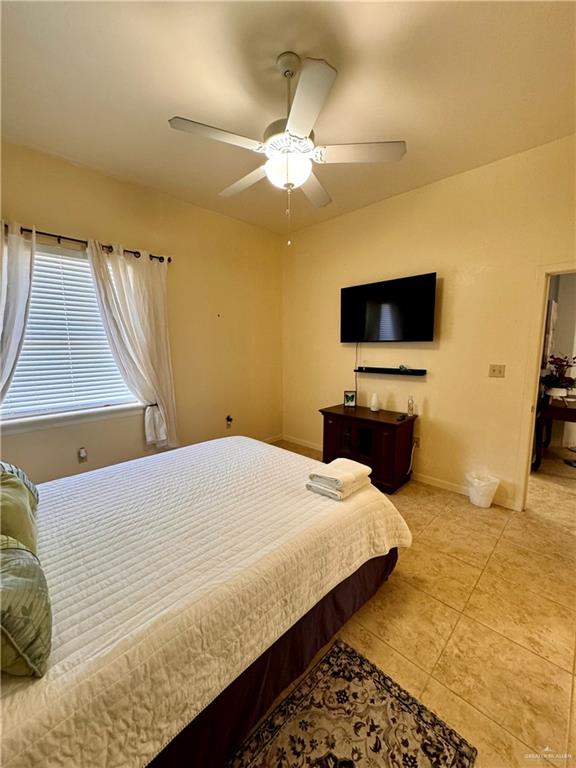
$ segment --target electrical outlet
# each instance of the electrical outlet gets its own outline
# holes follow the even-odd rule
[[[505,378],[505,370],[506,366],[499,364],[489,364],[489,372],[488,377]]]
[[[85,447],[81,447],[80,449],[79,447],[77,454],[79,463],[83,463],[87,462],[88,454],[87,455],[87,450]]]
[[[420,448],[421,446],[421,438],[418,436],[417,436],[413,438],[413,444],[415,448]]]

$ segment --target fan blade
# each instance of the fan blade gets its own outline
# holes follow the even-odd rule
[[[227,197],[235,195],[245,190],[265,177],[265,166],[262,165],[251,172],[220,192],[219,195],[223,197]]]
[[[174,129],[191,133],[201,137],[218,141],[242,147],[259,153],[263,148],[261,142],[235,134],[207,125],[183,118],[175,116],[168,121],[170,125]]]
[[[336,145],[331,145],[316,148],[319,152],[319,158],[316,162],[325,163],[358,163],[381,162],[392,162],[400,160],[406,152],[406,141],[392,141],[390,142],[380,142]]]
[[[331,198],[316,176],[312,172],[307,181],[300,187],[306,196],[315,207],[323,207],[332,202]]]
[[[302,138],[308,137],[328,96],[337,75],[337,71],[323,60],[306,58],[303,62],[301,72],[288,119],[286,129],[290,134]]]

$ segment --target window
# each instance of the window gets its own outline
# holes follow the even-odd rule
[[[11,384],[1,409],[4,419],[11,419],[138,402],[127,387],[113,358],[101,319],[91,269],[86,252],[37,244],[32,281],[29,316],[21,352]]]

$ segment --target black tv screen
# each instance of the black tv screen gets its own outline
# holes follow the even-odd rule
[[[433,341],[434,325],[436,273],[426,274],[374,283],[349,287],[341,289],[341,342],[366,342]]]

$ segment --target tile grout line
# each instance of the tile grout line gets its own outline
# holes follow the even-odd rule
[[[426,679],[418,696],[421,699],[431,679],[443,686],[447,688],[450,692],[492,723],[501,728],[516,741],[524,746],[532,752],[536,751],[535,747],[528,744],[503,725],[481,710],[474,704],[455,692],[444,683],[413,660],[404,655],[404,654],[378,635],[361,621],[356,619],[358,623],[367,633],[399,655],[405,660],[422,672],[426,674]],[[546,760],[545,760],[546,764],[553,765]],[[384,674],[388,674],[384,669]]]
[[[433,516],[423,527],[423,528],[413,535],[413,539],[414,538],[421,535],[433,522],[435,522],[438,517],[443,514],[446,510],[444,507],[443,509]],[[398,510],[401,515],[403,514]]]
[[[507,531],[513,520],[517,520],[521,517],[521,512],[513,512],[508,519],[503,527],[494,544],[486,561],[481,569],[474,585],[472,588],[464,605],[460,612],[460,616],[451,634],[448,638],[429,676],[424,691],[432,679],[439,684],[444,685],[435,675],[434,673],[437,668],[440,659],[450,641],[452,636],[456,630],[463,616],[466,616],[473,621],[478,621],[468,616],[464,612],[468,607],[473,594],[477,587],[480,580],[487,570],[491,562],[497,547],[504,538]],[[491,717],[480,710],[472,703],[467,701],[467,699],[453,692],[449,687],[446,688],[463,701],[482,716],[492,723],[497,727],[502,728],[504,732],[508,733],[517,743],[526,746],[527,751],[533,752],[534,748],[527,744],[523,738],[519,738],[516,734],[512,732]],[[515,546],[528,552],[536,551],[541,554],[540,550],[534,550],[531,546],[526,547],[525,543],[518,544],[512,540],[510,543]],[[422,528],[419,534],[423,533],[443,513],[438,513]],[[576,692],[572,686],[571,693],[571,712],[576,706]],[[572,726],[569,720],[568,725],[567,744],[565,752],[567,753],[570,746],[569,740]],[[547,598],[553,603],[563,608],[571,609],[561,603],[557,603],[554,599]],[[511,641],[520,647],[537,656],[541,655],[536,653],[531,649],[526,649],[518,643]],[[573,672],[576,672],[576,649],[573,659]],[[554,765],[545,759],[544,763],[549,766]],[[557,665],[555,666],[567,673],[567,670]],[[555,663],[541,657],[546,662],[554,664]],[[468,564],[466,561],[455,558],[459,561]],[[443,511],[450,509],[448,504]],[[502,634],[507,641],[511,639]],[[406,579],[402,579],[412,586]],[[439,599],[434,596],[429,595],[435,599]],[[492,631],[496,631],[490,627],[488,628]],[[507,579],[502,580],[511,583]],[[456,555],[450,554],[451,558]],[[453,606],[448,606],[455,610]],[[416,590],[420,587],[414,587]],[[399,575],[401,579],[403,578]],[[425,590],[420,591],[425,592]],[[482,622],[477,623],[482,624]]]
[[[439,653],[437,658],[432,667],[432,670],[430,671],[428,680],[432,677],[434,670],[437,666],[438,662],[445,650],[447,645],[451,638],[456,628],[459,624],[463,615],[460,611],[460,615],[457,619],[454,626],[451,631],[446,641],[443,645]],[[441,514],[445,512],[449,505],[449,502],[447,501],[441,512],[434,516],[424,528],[419,532],[420,534],[428,528],[434,520],[436,520]],[[425,689],[424,687],[423,693]]]
[[[447,558],[455,560],[460,564],[480,570],[479,579],[483,574],[484,570],[488,567],[490,560],[501,538],[499,538],[488,558],[484,566],[475,565],[463,559],[456,554],[442,550],[438,550],[438,553]],[[573,608],[555,599],[548,594],[543,594],[541,590],[528,588],[523,586],[527,592],[537,595],[559,607],[576,614],[576,608]],[[455,610],[460,611],[464,609],[456,608],[435,595],[433,595],[421,587],[415,587],[447,605]],[[511,586],[519,586],[516,582],[505,576],[493,576]],[[395,578],[400,578],[413,586],[408,578],[402,575],[397,573]],[[530,553],[537,552],[534,550],[525,550]],[[477,586],[475,582],[473,589]]]
[[[502,539],[507,527],[519,512],[514,511],[506,521],[499,535],[466,600],[461,609],[456,608],[435,595],[431,594],[421,587],[417,587],[399,573],[397,577],[413,588],[418,590],[459,613],[463,616],[476,622],[482,626],[494,632],[506,640],[531,653],[561,670],[570,674],[574,675],[576,670],[576,647],[573,655],[572,672],[547,658],[534,650],[525,646],[476,618],[469,616],[465,611],[477,586],[488,566],[496,548]],[[460,622],[459,618],[443,647],[430,675],[432,676],[435,668],[451,637]],[[442,555],[455,559],[469,566],[479,568],[453,554],[441,551]],[[561,607],[574,613],[575,611],[562,604],[541,595],[545,599]],[[514,585],[503,577],[497,577],[508,584]],[[434,519],[441,514],[440,512]],[[571,700],[573,695],[571,692]]]
[[[494,546],[497,546],[500,542],[506,529],[513,519],[522,514],[522,512],[527,511],[532,514],[539,514],[535,511],[528,508],[519,512],[520,511],[510,510],[506,510],[511,513],[502,530]],[[525,543],[519,544],[513,539],[508,539],[510,544],[526,551],[535,553],[542,556],[542,550],[535,546],[530,546]],[[432,523],[436,521],[438,517],[450,509],[450,500],[444,509],[433,517],[421,530],[414,534],[414,537],[419,537]],[[565,528],[561,523],[555,523],[551,520],[543,517],[542,522],[547,525],[552,524],[560,525],[563,528]],[[472,564],[454,554],[450,553],[452,557],[454,557],[470,565]],[[544,554],[552,560],[556,559]],[[570,529],[566,528],[567,532],[570,533]],[[488,527],[484,522],[483,527]],[[490,554],[493,554],[493,547]]]
[[[491,550],[489,555],[468,596],[460,612],[460,615],[442,648],[434,665],[430,674],[431,678],[433,676],[439,661],[446,649],[451,639],[465,614],[464,613],[472,595],[478,584],[488,565],[496,547],[503,536],[504,532],[516,513],[513,513],[506,522],[499,536]]]
[[[575,717],[576,715],[576,686],[575,682],[576,678],[576,636],[574,642],[574,650],[572,672],[572,683],[570,695],[570,700],[568,716],[568,723],[565,748],[564,753],[568,755],[571,745],[571,737],[576,734],[573,733],[576,723]],[[574,754],[570,757],[574,760]],[[568,493],[572,493],[569,489]]]
[[[532,549],[519,544],[512,540],[508,539],[507,541],[509,545],[517,549],[519,549],[529,554],[536,554],[553,562],[563,558],[553,557],[536,549]],[[572,608],[565,603],[561,602],[548,594],[543,594],[541,590],[536,589],[526,588],[524,584],[522,584],[522,588],[531,593],[540,595],[556,605],[576,613],[576,609]],[[511,585],[519,586],[518,583],[511,580],[503,576],[497,576]],[[568,568],[570,564],[566,564]]]
[[[415,667],[425,675],[425,679],[421,687],[418,692],[417,697],[421,697],[431,677],[431,673],[422,667],[416,662],[409,658],[399,651],[378,635],[371,629],[358,619],[356,619],[357,623],[370,635],[395,653],[411,665]],[[384,669],[383,671],[388,674]]]
[[[441,681],[414,661],[407,657],[370,629],[357,619],[357,621],[367,633],[391,649],[400,656],[418,669],[426,674],[426,679],[418,695],[418,699],[422,697],[431,679],[445,687],[455,696],[463,701],[476,712],[502,729],[516,741],[526,747],[526,749],[534,752],[535,748],[527,743],[498,722],[461,696],[453,691]],[[546,759],[546,763],[552,765]],[[388,674],[384,669],[384,674]]]
[[[362,628],[381,643],[390,648],[405,660],[422,672],[426,674],[426,680],[418,696],[422,697],[431,679],[443,686],[455,696],[460,699],[482,716],[503,730],[516,741],[524,746],[531,752],[535,752],[536,748],[526,743],[523,739],[519,737],[499,722],[495,720],[488,714],[479,709],[476,705],[454,691],[438,678],[434,676],[433,672],[450,638],[464,614],[451,607],[453,606],[447,606],[461,614],[456,623],[456,624],[439,655],[438,659],[435,663],[431,672],[425,669],[419,664],[406,656],[400,651],[385,640],[364,624],[360,619],[355,619]],[[546,760],[545,760],[547,765],[553,765]],[[428,593],[424,593],[431,597]]]
[[[443,646],[422,691],[422,695],[426,689],[431,679],[443,686],[445,684],[434,675],[440,659],[444,653],[454,633],[462,620],[465,616],[473,621],[478,621],[468,616],[464,613],[479,582],[486,570],[494,554],[496,548],[503,538],[505,532],[513,519],[519,516],[520,512],[514,511],[507,520],[491,550],[490,553],[475,582],[462,609],[459,611],[460,615],[454,627]],[[534,748],[529,745],[507,728],[479,709],[465,698],[456,693],[446,685],[446,689],[470,706],[477,712],[502,729],[519,743],[527,747],[528,750],[534,751]],[[571,720],[571,716],[576,705],[574,693],[574,685],[572,685],[570,696],[570,702],[568,726],[566,740],[566,747],[565,751],[567,754],[570,744],[569,742],[572,728]],[[532,653],[545,661],[552,664],[566,673],[568,671],[563,668],[558,666],[531,650],[526,648],[504,636],[497,633],[503,638]],[[437,514],[418,532],[418,536],[422,533],[450,507],[448,503],[442,511]],[[573,667],[572,682],[574,682],[574,673],[576,673],[576,646],[573,661]],[[415,589],[419,589],[406,580],[399,575],[399,578],[407,583]],[[529,552],[533,550],[529,547],[521,545],[517,545]],[[421,589],[419,590],[425,594],[437,600],[439,599]],[[459,561],[470,565],[469,563],[456,557]],[[486,627],[492,631],[496,631],[490,627]],[[546,760],[545,760],[546,764],[553,765]],[[455,610],[453,606],[447,606]],[[456,555],[450,554],[451,558]],[[483,626],[482,622],[477,622]],[[446,555],[449,553],[441,553]],[[443,601],[439,601],[446,605]]]
[[[532,752],[537,752],[537,749],[529,744],[510,730],[503,724],[495,719],[490,715],[480,709],[474,704],[470,702],[462,696],[454,691],[437,678],[431,673],[429,677],[429,681],[431,679],[443,686],[455,696],[469,706],[476,712],[497,726],[522,745]],[[546,764],[553,765],[545,758],[543,758]]]
[[[404,655],[401,651],[398,650],[387,641],[374,632],[372,629],[367,626],[359,619],[355,619],[362,628],[379,641],[391,649],[400,656],[418,669],[423,672],[429,677],[432,673],[430,671],[425,669],[418,663]]]
[[[518,512],[514,512],[506,522],[497,540],[492,549],[484,567],[479,575],[477,580],[466,601],[461,613],[461,615],[446,642],[430,674],[429,678],[444,686],[459,698],[489,720],[501,728],[510,735],[517,741],[523,744],[533,751],[536,751],[536,748],[526,744],[526,742],[515,734],[502,724],[493,719],[490,715],[477,708],[474,704],[454,691],[448,686],[436,677],[434,673],[440,659],[445,651],[450,640],[461,621],[465,616],[464,612],[469,603],[473,593],[477,586],[480,579],[484,573],[492,557],[497,545],[501,540],[507,527]],[[568,725],[567,746],[570,732],[570,719]],[[570,696],[573,700],[573,691],[574,687],[572,684],[572,690]],[[500,634],[500,636],[510,641],[510,639]],[[576,662],[576,658],[573,662],[573,669]],[[514,643],[519,646],[525,648],[518,643]],[[467,616],[465,617],[475,621],[475,620]],[[569,711],[569,716],[570,718],[571,705]],[[484,626],[481,622],[477,622],[483,626]]]
[[[506,522],[488,557],[484,566],[481,570],[463,607],[458,613],[460,613],[453,627],[441,649],[429,675],[428,680],[422,692],[423,694],[429,681],[433,677],[433,674],[436,667],[455,631],[464,616],[463,612],[469,601],[470,597],[483,573],[492,555],[494,550],[507,526],[514,515],[511,515]],[[443,509],[429,521],[419,533],[420,534],[424,532],[435,520],[449,508],[449,502],[447,502]],[[452,610],[458,610],[453,608],[452,608]]]
[[[411,583],[410,580],[400,574],[396,574],[395,578],[403,582],[412,588],[420,592],[433,599],[457,613],[461,613],[463,611],[459,608],[457,608],[447,602],[441,598],[437,596],[432,594],[425,589],[419,586],[417,586]]]
[[[413,534],[414,538],[420,537],[428,528],[433,523],[442,515],[448,511],[450,511],[449,501],[448,506],[438,513],[420,530],[417,533]],[[487,559],[488,561],[498,543],[499,543],[506,528],[512,519],[517,513],[509,510],[511,513],[505,522],[500,533],[499,533]],[[479,568],[479,565],[472,563],[453,553],[443,553],[473,567]],[[488,528],[491,526],[486,523],[480,523],[481,527]],[[483,568],[486,566],[487,562],[481,567]]]
[[[442,550],[436,550],[443,555],[456,560],[461,563],[470,567],[481,569],[481,575],[487,567],[492,556],[498,544],[499,544],[503,536],[499,536],[486,562],[483,566],[476,565],[464,559],[456,554]],[[540,595],[556,605],[576,613],[574,609],[548,595],[544,595],[541,591],[529,588],[525,591]],[[555,559],[535,549],[530,549],[517,544],[509,540],[514,547],[522,549],[531,554],[537,554],[546,557],[551,560]],[[497,577],[512,585],[517,586],[516,582],[501,576]],[[419,535],[420,532],[414,535],[415,540]]]
[[[414,585],[404,577],[398,574],[396,578],[402,581],[412,588],[422,593],[454,611],[460,614],[464,618],[466,618],[495,633],[500,637],[552,665],[558,669],[570,675],[574,674],[572,671],[574,664],[573,662],[571,669],[562,666],[530,648],[504,634],[500,631],[489,625],[477,618],[464,613],[466,607],[473,592],[482,576],[483,570],[478,577],[463,608],[459,609],[421,588]],[[446,646],[445,644],[440,653],[441,656]],[[445,642],[447,644],[450,638]],[[457,624],[460,622],[458,618]],[[453,632],[456,628],[456,624],[454,628]]]
[[[447,607],[461,614],[454,626],[441,650],[430,674],[432,678],[437,665],[461,620],[463,616],[494,632],[504,639],[529,652],[546,662],[551,664],[562,671],[573,675],[576,663],[576,649],[573,656],[572,672],[546,657],[511,638],[474,617],[469,616],[465,611],[477,586],[488,566],[496,548],[502,539],[507,528],[512,521],[520,512],[514,510],[507,519],[498,536],[464,604],[461,609],[456,608],[435,595],[431,594],[424,589],[416,586],[400,574],[396,577],[411,587],[436,600]],[[431,519],[414,537],[419,536],[434,522],[443,514],[450,509],[450,501],[446,506]],[[440,551],[442,555],[453,558],[466,565],[478,568],[454,554]],[[544,596],[556,605],[567,610],[572,610],[564,605]],[[571,692],[571,714],[573,703],[573,693]],[[509,584],[514,584],[503,578],[501,579]],[[526,548],[529,551],[534,551]]]

